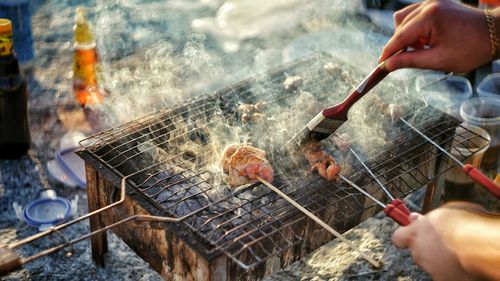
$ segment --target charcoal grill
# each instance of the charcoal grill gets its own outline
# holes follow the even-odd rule
[[[232,190],[223,183],[219,174],[206,166],[213,158],[210,135],[216,122],[252,130],[252,125],[242,124],[236,109],[239,103],[265,100],[272,104],[285,104],[294,95],[284,91],[282,85],[286,73],[300,75],[304,78],[304,89],[315,95],[322,91],[329,92],[331,87],[338,87],[333,99],[341,100],[361,75],[358,71],[329,56],[316,54],[280,67],[267,73],[228,87],[209,95],[202,95],[171,108],[167,108],[88,138],[81,143],[83,148],[79,153],[86,163],[89,211],[95,210],[116,201],[121,180],[126,177],[126,198],[123,204],[90,219],[92,231],[133,215],[145,214],[178,218],[193,213],[179,224],[156,224],[141,229],[124,223],[112,230],[166,279],[201,280],[258,280],[276,270],[284,267],[331,240],[332,236],[289,204],[259,183],[251,184]],[[401,198],[431,182],[453,165],[446,157],[410,129],[395,124],[388,129],[389,141],[366,161],[375,174],[394,195]],[[380,210],[378,206],[345,182],[327,182],[314,175],[293,177],[291,171],[305,170],[296,166],[291,169],[278,169],[274,185],[340,232],[344,232]],[[430,108],[413,109],[406,118],[436,142],[450,150],[459,121]],[[359,164],[355,164],[347,176],[381,201],[387,201],[379,187]],[[92,238],[93,258],[103,265],[103,254],[107,251],[106,234],[98,234]],[[267,148],[273,165],[291,160],[265,143],[273,142],[261,137],[253,141]],[[333,61],[349,71],[349,75],[333,76],[323,68],[324,63]],[[474,141],[469,133],[462,138],[462,143]],[[189,149],[180,149],[187,143],[191,143]]]

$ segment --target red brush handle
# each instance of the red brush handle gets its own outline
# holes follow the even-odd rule
[[[497,185],[490,179],[479,170],[470,164],[467,164],[463,166],[463,170],[465,174],[466,174],[477,183],[481,185],[486,188],[489,192],[495,196],[495,197],[500,198],[500,186]]]
[[[362,96],[368,92],[389,74],[389,72],[383,69],[383,62],[373,70],[363,81],[345,100],[338,104],[332,107],[323,109],[322,114],[327,118],[331,118],[337,120],[347,120],[347,114],[352,105],[354,105]]]

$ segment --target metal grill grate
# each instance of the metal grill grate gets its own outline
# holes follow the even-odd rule
[[[281,84],[286,72],[307,75],[304,87],[308,88],[307,77],[315,86],[314,91],[326,91],[332,85],[344,88],[338,92],[346,92],[351,86],[348,81],[325,75],[323,71],[324,57],[312,57],[286,66],[254,79],[243,82],[210,95],[204,95],[173,108],[160,111],[94,136],[82,142],[84,151],[117,176],[128,177],[128,185],[146,199],[163,215],[177,217],[193,214],[182,222],[183,227],[202,244],[202,250],[208,256],[223,253],[244,268],[251,268],[282,251],[302,242],[309,219],[285,201],[260,184],[254,184],[231,190],[220,181],[220,176],[206,167],[212,156],[209,148],[211,127],[221,120],[232,126],[241,125],[236,110],[238,103],[265,100],[274,104],[284,104],[294,96],[284,92]],[[395,196],[403,197],[433,180],[437,176],[432,167],[442,154],[410,129],[396,123],[390,130],[391,140],[374,156],[366,162]],[[361,213],[378,206],[343,181],[332,183],[313,175],[293,177],[285,170],[278,170],[273,184],[342,233],[361,221]],[[458,122],[450,117],[441,115],[429,108],[417,110],[407,118],[431,138],[449,149],[453,146],[475,141],[478,136],[466,130],[458,143],[452,143]],[[346,176],[382,200],[386,200],[379,188],[359,164],[354,164],[352,171],[357,171]],[[268,150],[273,164],[279,161],[288,161],[285,156]],[[192,143],[188,150],[182,148],[187,142]],[[453,163],[445,161],[445,168],[450,168]],[[292,170],[306,169],[295,166]],[[342,95],[333,98],[342,99]]]

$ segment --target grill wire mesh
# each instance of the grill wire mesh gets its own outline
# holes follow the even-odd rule
[[[248,269],[283,251],[303,242],[306,238],[304,226],[310,220],[285,201],[259,183],[252,184],[233,190],[224,185],[212,171],[203,168],[209,159],[209,150],[203,148],[208,142],[208,130],[216,119],[222,118],[230,122],[239,122],[236,110],[239,102],[257,100],[267,98],[268,102],[280,102],[280,91],[285,72],[304,71],[299,68],[307,64],[308,75],[316,75],[310,65],[322,67],[324,59],[314,56],[271,72],[263,77],[249,80],[209,95],[203,95],[173,108],[162,110],[93,136],[82,142],[83,151],[119,177],[128,176],[128,185],[146,199],[165,216],[180,217],[190,214],[182,223],[202,244],[208,254],[223,253],[243,268]],[[453,163],[409,128],[397,123],[391,129],[391,139],[378,154],[365,162],[396,197],[403,197],[432,181],[437,175],[432,167],[439,157],[444,163],[441,173],[452,167]],[[274,183],[278,188],[342,233],[360,222],[362,213],[379,206],[344,182],[327,182],[315,175],[291,179],[278,171]],[[454,146],[474,147],[471,143],[477,142],[478,136],[466,129],[453,141],[458,122],[451,117],[439,114],[413,114],[406,117],[410,122],[438,143],[450,149]],[[351,174],[345,175],[384,202],[388,200],[359,163],[353,165]],[[274,87],[270,95],[252,93],[251,88],[261,80],[265,87]],[[179,149],[188,139],[198,144],[201,149],[194,151],[183,151]],[[471,155],[473,151],[460,150],[463,154],[458,157],[462,160]],[[319,83],[328,84],[318,77],[314,77]],[[429,108],[423,108],[424,112],[433,111]]]

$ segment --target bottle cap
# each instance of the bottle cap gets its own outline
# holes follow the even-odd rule
[[[12,23],[9,19],[1,18],[0,19],[0,56],[10,55],[11,54],[13,50],[12,31]]]
[[[12,36],[12,23],[9,19],[1,18],[0,19],[0,36]]]
[[[74,35],[75,43],[80,44],[89,44],[94,43],[94,38],[87,18],[85,9],[82,7],[77,7],[76,9],[75,20]]]

